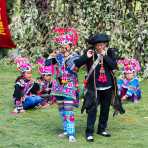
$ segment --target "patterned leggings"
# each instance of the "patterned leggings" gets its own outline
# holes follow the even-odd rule
[[[74,120],[75,122],[73,109],[74,107],[73,98],[64,97],[62,96],[58,96],[57,98],[56,96],[59,111],[63,124],[63,129],[65,133],[67,133],[68,136],[75,136],[75,127]]]

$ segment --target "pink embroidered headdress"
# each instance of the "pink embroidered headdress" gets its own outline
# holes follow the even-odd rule
[[[125,73],[126,73],[137,72],[135,73],[140,72],[141,68],[139,63],[138,60],[131,58],[133,59],[128,59],[126,58],[122,60],[118,60],[118,65],[119,69]]]
[[[30,64],[28,63],[24,63],[22,64],[21,64],[17,66],[17,70],[23,73],[24,72],[28,72],[32,70],[32,68]]]
[[[72,28],[65,28],[57,27],[52,30],[53,33],[57,33],[57,37],[53,38],[53,41],[59,44],[64,45],[73,44],[71,45],[76,46],[78,41],[78,35],[76,29]]]
[[[38,70],[41,75],[52,75],[54,73],[53,69],[54,71],[53,66],[41,66],[41,68],[40,66]]]

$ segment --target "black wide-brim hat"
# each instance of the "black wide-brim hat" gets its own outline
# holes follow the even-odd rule
[[[86,40],[88,43],[93,45],[97,43],[107,43],[111,40],[110,36],[104,33],[98,33],[94,35],[90,37],[88,37],[90,38]]]

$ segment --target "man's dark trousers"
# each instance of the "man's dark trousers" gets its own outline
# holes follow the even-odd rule
[[[101,132],[105,130],[107,126],[108,116],[109,118],[109,112],[111,101],[113,90],[112,88],[108,88],[110,89],[102,90],[97,90],[97,104],[101,105],[100,106],[100,114],[98,126],[98,132]],[[86,134],[87,137],[91,135],[93,135],[94,130],[94,126],[96,119],[97,112],[97,108],[93,108],[93,109],[88,111],[87,123]]]

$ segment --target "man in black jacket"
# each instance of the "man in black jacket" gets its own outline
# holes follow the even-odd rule
[[[100,114],[98,127],[97,134],[99,134],[106,137],[110,137],[112,135],[106,130],[107,126],[107,125],[111,100],[113,93],[113,83],[112,72],[117,66],[115,55],[113,51],[109,48],[107,48],[110,40],[109,36],[105,34],[97,34],[89,38],[88,43],[92,45],[93,49],[88,49],[79,59],[75,61],[75,66],[79,69],[82,65],[86,65],[88,72],[87,80],[86,85],[86,91],[84,99],[84,103],[82,108],[82,112],[83,112],[85,108],[88,115],[87,118],[86,139],[87,141],[92,142],[93,142],[94,138],[93,139],[94,126],[96,119],[97,111],[97,107],[99,103],[100,105]]]

